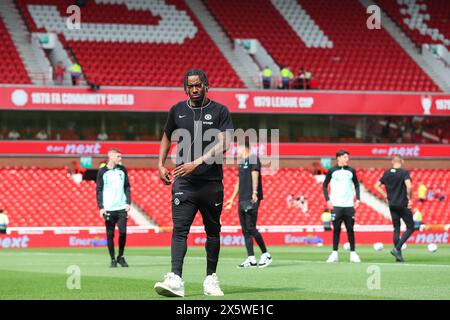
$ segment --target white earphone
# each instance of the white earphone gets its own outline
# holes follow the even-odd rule
[[[195,115],[195,111],[192,107],[192,104],[190,104],[190,98],[187,103],[190,107],[193,113],[193,117],[194,133],[194,138],[191,144],[189,152],[189,157],[190,159],[193,144],[195,143],[197,136],[199,126],[201,128],[202,123],[203,109],[206,98],[206,94],[209,88],[202,83],[202,87],[206,88],[205,89],[205,93],[200,107],[201,114],[200,112],[200,117],[198,121],[200,122],[200,125],[196,125]]]

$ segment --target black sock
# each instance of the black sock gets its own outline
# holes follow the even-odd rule
[[[248,256],[254,256],[253,238],[250,234],[245,234],[244,237],[245,244]]]
[[[403,245],[408,239],[414,231],[415,230],[407,229],[403,234],[399,241],[398,242],[396,246],[395,246],[398,251],[401,251],[401,249]]]
[[[121,257],[123,256],[126,242],[126,233],[121,233],[119,237],[119,257]]]
[[[400,240],[400,230],[394,230],[393,237],[394,247],[398,247],[397,246]],[[401,249],[401,246],[400,247]]]
[[[108,250],[111,258],[113,260],[115,259],[115,255],[114,240],[114,236],[111,236],[113,237],[108,236],[107,241]]]
[[[266,249],[265,243],[262,236],[259,231],[256,231],[256,234],[254,235],[255,239],[263,254],[267,252],[267,247]]]
[[[350,249],[351,251],[355,251],[355,240],[354,231],[352,230],[347,230],[348,239],[350,244]]]

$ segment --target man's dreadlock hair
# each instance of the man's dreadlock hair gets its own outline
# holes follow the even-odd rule
[[[206,88],[207,86],[208,88],[209,84],[206,74],[200,69],[195,69],[189,69],[185,74],[183,79],[184,89],[186,91],[188,84],[188,77],[191,76],[199,76],[201,81]]]

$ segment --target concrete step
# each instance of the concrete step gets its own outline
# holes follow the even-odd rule
[[[233,51],[233,46],[231,41],[201,0],[186,0],[186,2],[211,38],[215,43],[236,73],[247,87],[253,89],[257,89],[257,84],[253,80],[253,78],[235,55]]]
[[[7,29],[21,59],[27,71],[29,76],[34,84],[41,84],[42,82],[43,75],[49,73],[38,62],[34,54],[30,40],[30,35],[13,1],[14,0],[1,0],[0,13]]]
[[[388,15],[380,7],[381,11],[381,25],[385,31],[389,33],[394,40],[398,43],[420,68],[429,76],[442,91],[448,91],[450,90],[447,86],[444,80],[437,74],[434,71],[423,58],[422,56],[410,39],[397,25],[396,23],[392,21]],[[359,0],[362,5],[366,8],[371,5],[378,5],[372,0]]]

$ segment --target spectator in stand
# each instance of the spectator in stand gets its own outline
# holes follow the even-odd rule
[[[294,204],[294,194],[289,194],[286,199],[286,203],[288,208],[291,208]]]
[[[430,188],[427,193],[427,201],[432,201],[434,198],[434,192],[432,188]]]
[[[38,140],[48,140],[48,136],[47,132],[43,129],[42,129],[36,134],[35,138]]]
[[[426,201],[427,189],[426,185],[421,181],[419,182],[418,193],[418,201],[422,203]]]
[[[80,80],[82,74],[82,70],[80,65],[78,63],[74,63],[71,68],[71,73],[72,85],[76,86],[77,85],[79,84],[79,80]]]
[[[310,89],[310,82],[312,75],[312,73],[308,71],[306,71],[304,72],[305,82],[305,87],[306,89]]]
[[[332,218],[331,214],[328,208],[325,208],[324,212],[321,215],[321,221],[323,222],[324,230],[326,231],[330,231],[332,230],[331,226],[331,222]]]
[[[421,225],[423,224],[422,219],[423,221],[423,216],[421,212],[418,208],[415,208],[414,211],[413,219],[414,221],[414,226],[416,230],[419,230]]]
[[[0,209],[0,234],[5,234],[7,233],[7,229],[9,222],[9,221],[8,217],[4,211],[4,209]]]
[[[435,199],[436,199],[442,202],[443,201],[445,200],[445,195],[442,188],[440,187],[438,188],[437,188],[435,193],[434,194]]]
[[[272,76],[272,72],[271,69],[267,66],[266,65],[262,72],[262,78],[263,88],[266,89],[271,89]]]
[[[302,90],[306,89],[306,82],[305,75],[305,71],[303,67],[301,67],[296,76],[295,81],[295,88],[298,89]]]
[[[21,137],[20,133],[17,130],[13,129],[8,133],[7,139],[8,138],[10,140],[19,140]]]
[[[101,141],[105,141],[108,140],[108,135],[105,130],[103,130],[98,134],[97,139]]]
[[[288,89],[290,88],[290,84],[293,78],[294,78],[293,74],[288,66],[283,66],[280,71],[281,80],[282,81],[281,88],[282,89]]]
[[[308,213],[308,202],[304,195],[299,195],[296,201],[296,206],[300,208],[303,214],[304,213]]]
[[[57,65],[55,67],[54,78],[55,84],[63,85],[64,78],[65,68],[61,61],[58,61]]]

